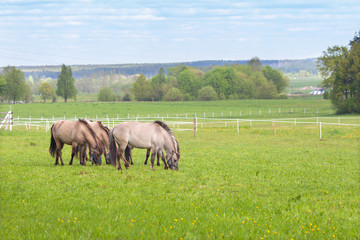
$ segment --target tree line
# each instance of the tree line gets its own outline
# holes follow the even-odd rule
[[[131,92],[135,100],[140,101],[168,101],[209,100],[242,99],[269,99],[287,97],[283,93],[289,81],[282,72],[267,66],[263,67],[259,58],[254,58],[249,61],[247,65],[240,65],[240,64],[225,66],[218,66],[206,72],[193,67],[184,65],[168,68],[166,76],[163,67],[159,70],[158,74],[148,80],[142,73],[132,85]]]
[[[62,65],[60,73],[55,83],[53,80],[43,82],[37,87],[36,91],[45,102],[48,99],[56,102],[56,96],[62,97],[66,103],[69,98],[76,98],[79,88],[84,92],[91,92],[98,91],[98,101],[112,101],[119,100],[128,101],[132,100],[143,101],[176,101],[203,100],[244,99],[259,98],[268,99],[285,96],[281,95],[288,84],[288,80],[280,71],[267,66],[263,67],[258,58],[254,58],[249,61],[247,65],[236,65],[220,66],[214,67],[206,72],[192,66],[180,65],[168,68],[166,75],[164,69],[161,67],[158,74],[148,79],[144,74],[140,74],[133,83],[125,80],[126,84],[120,84],[119,76],[115,74],[109,75],[100,75],[96,77],[100,81],[96,82],[86,79],[82,79],[75,81],[72,74],[72,70],[70,66]],[[0,75],[0,92],[3,101],[5,99],[15,103],[21,100],[25,102],[30,102],[32,94],[30,83],[25,81],[24,73],[20,70],[13,67],[6,67]],[[121,99],[115,96],[114,90],[123,91],[123,95]],[[101,82],[108,87],[99,88]]]
[[[0,91],[1,101],[7,100],[11,103],[15,103],[20,102],[29,103],[32,98],[32,91],[29,83],[26,82],[24,73],[20,70],[14,67],[8,66],[3,71],[0,75]],[[44,102],[48,99],[52,99],[53,102],[56,101],[56,95],[64,98],[65,103],[70,98],[76,98],[77,92],[75,85],[75,80],[72,76],[72,71],[70,66],[62,65],[61,71],[58,77],[56,84],[56,92],[53,86],[48,82],[43,82],[39,87],[38,91],[40,95]]]

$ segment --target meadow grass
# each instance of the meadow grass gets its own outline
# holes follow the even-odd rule
[[[179,171],[164,170],[162,165],[153,171],[148,166],[144,166],[145,150],[133,150],[134,164],[129,170],[119,171],[109,165],[81,167],[77,161],[69,167],[70,147],[65,145],[63,153],[66,166],[55,166],[48,152],[50,135],[44,131],[29,131],[19,128],[11,132],[0,130],[0,235],[5,239],[209,239],[356,239],[360,236],[359,215],[359,150],[360,128],[328,126],[324,129],[324,141],[319,141],[318,127],[279,125],[276,138],[271,127],[262,126],[252,127],[241,124],[238,135],[236,126],[203,126],[194,136],[192,131],[175,131],[181,150]]]
[[[332,108],[329,100],[322,100],[321,97],[312,97],[310,98],[294,98],[286,100],[238,100],[216,101],[207,101],[203,102],[199,101],[179,102],[118,102],[104,103],[100,102],[92,103],[77,102],[63,103],[64,102],[52,103],[18,104],[12,105],[11,108],[14,113],[14,118],[42,117],[46,118],[59,117],[68,119],[81,118],[95,119],[97,115],[100,118],[123,118],[139,116],[164,117],[170,115],[174,117],[178,115],[191,117],[195,116],[204,117],[237,118],[273,118],[323,116],[334,116],[335,112]],[[0,112],[9,111],[10,105],[0,105]]]

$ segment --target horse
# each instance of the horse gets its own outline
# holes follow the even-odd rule
[[[160,154],[166,169],[178,170],[178,164],[180,157],[180,150],[179,145],[174,135],[169,127],[164,122],[156,121],[152,123],[130,122],[124,122],[117,125],[111,130],[109,135],[110,149],[110,157],[113,166],[120,170],[121,168],[120,158],[122,159],[126,168],[129,168],[129,164],[124,156],[124,152],[128,145],[132,147],[143,149],[152,149],[151,158],[151,169],[154,169],[154,161],[156,152]],[[166,162],[164,155],[160,153],[164,147],[166,154]],[[118,143],[118,149],[116,146]]]
[[[109,155],[109,132],[110,132],[109,128],[103,125],[101,121],[98,121],[94,122],[90,120],[86,120],[95,132],[101,143],[104,150],[104,155],[106,162],[106,164],[110,164]],[[89,148],[89,154],[91,157],[92,153],[92,149],[90,148]]]
[[[54,123],[51,128],[51,135],[49,151],[51,156],[54,157],[56,153],[55,165],[58,165],[58,160],[60,156],[61,164],[63,166],[62,153],[63,144],[72,145],[72,150],[71,159],[68,165],[72,165],[74,155],[80,152],[80,164],[86,165],[85,157],[86,145],[88,145],[93,149],[94,149],[92,158],[97,165],[101,165],[101,156],[103,152],[102,146],[98,144],[98,140],[96,134],[89,124],[85,120],[79,119],[78,121],[60,120]]]

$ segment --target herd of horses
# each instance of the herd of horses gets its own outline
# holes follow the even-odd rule
[[[151,151],[151,169],[154,169],[154,165],[155,155],[157,155],[157,165],[160,166],[159,157],[163,161],[165,169],[178,170],[178,164],[180,157],[180,150],[178,142],[170,128],[163,121],[155,121],[151,123],[131,122],[124,122],[114,126],[111,130],[99,121],[94,122],[90,120],[79,119],[78,121],[62,120],[55,122],[51,128],[51,135],[49,151],[51,156],[56,158],[55,165],[59,165],[59,157],[62,165],[64,165],[62,155],[62,150],[65,144],[72,146],[71,158],[69,164],[72,165],[74,157],[78,157],[81,165],[86,165],[86,160],[91,160],[94,164],[98,165],[102,164],[101,158],[104,154],[106,164],[111,164],[118,169],[122,169],[120,159],[122,160],[127,170],[133,164],[132,153],[133,148],[147,149],[145,164],[146,165]],[[87,149],[89,149],[89,157],[87,154]],[[164,156],[163,148],[167,155]]]

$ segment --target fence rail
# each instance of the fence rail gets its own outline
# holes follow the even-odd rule
[[[168,116],[164,117],[149,117],[151,116],[146,117],[120,118],[111,118],[107,117],[103,118],[98,118],[96,115],[96,118],[91,120],[102,121],[103,124],[110,128],[122,122],[131,121],[152,122],[155,120],[161,120],[167,123],[171,127],[173,131],[194,131],[194,137],[199,128],[208,127],[212,128],[220,125],[225,127],[234,126],[236,125],[237,133],[240,133],[240,126],[245,124],[249,127],[254,127],[255,124],[264,123],[268,128],[273,128],[275,137],[276,135],[276,130],[280,124],[293,125],[291,126],[308,125],[318,127],[320,139],[323,137],[323,127],[327,125],[336,126],[343,126],[359,128],[360,126],[360,117],[318,117],[296,118],[263,119],[253,119],[231,118],[193,117],[189,116],[181,117],[177,116],[173,117]],[[53,117],[51,118],[35,117],[22,118],[18,117],[13,119],[12,126],[17,128],[20,127],[24,127],[28,130],[33,129],[49,131],[53,123],[59,120],[63,120],[65,118],[57,118]],[[67,120],[77,120],[76,116]]]

